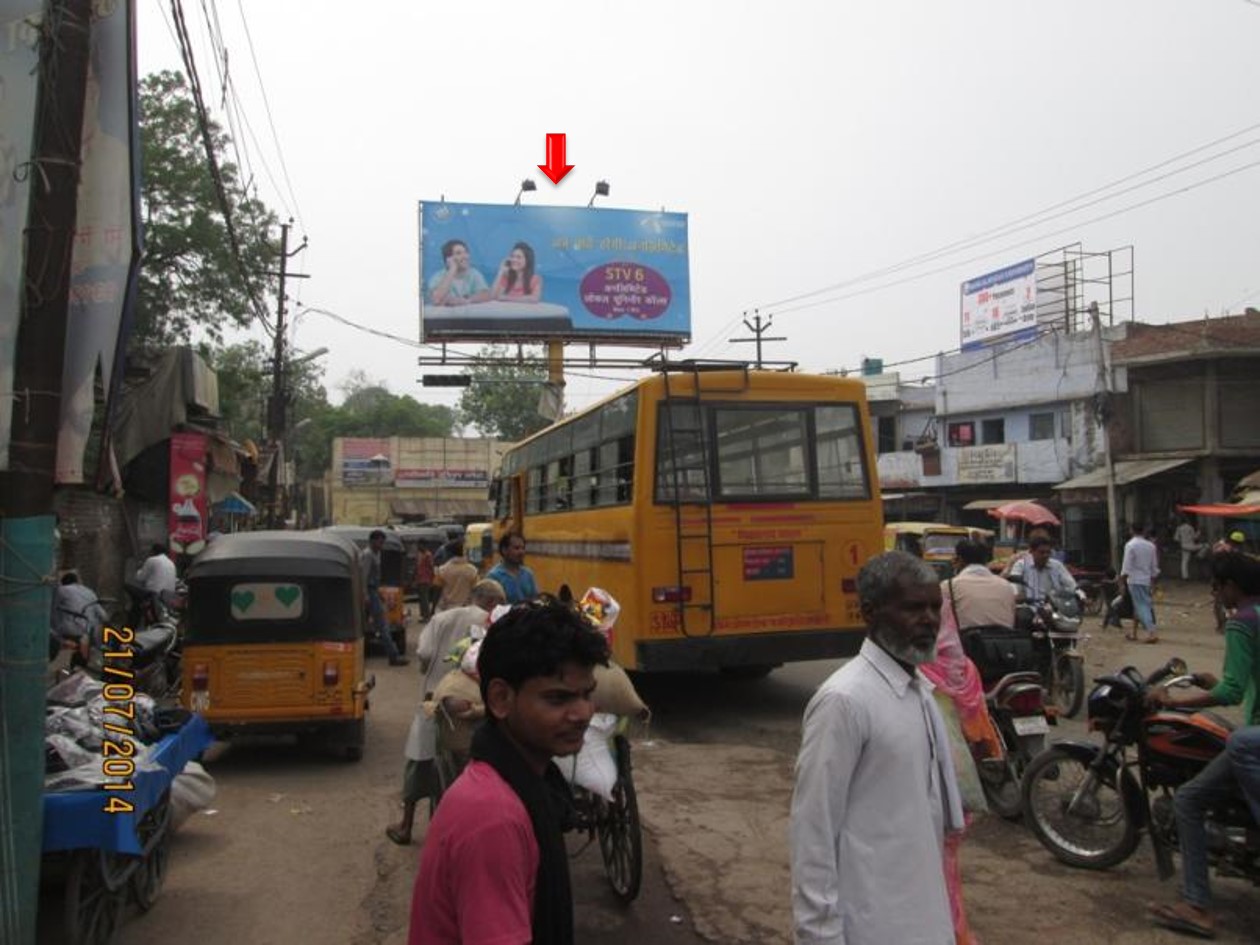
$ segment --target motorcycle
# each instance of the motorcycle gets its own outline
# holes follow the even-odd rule
[[[965,651],[980,672],[988,712],[1002,741],[1004,756],[999,759],[980,759],[977,765],[982,788],[991,809],[1005,819],[1019,819],[1022,813],[1022,780],[1028,765],[1044,749],[1046,736],[1055,719],[1047,713],[1041,675],[1032,669],[1035,654],[1031,638],[1024,630],[994,625],[969,627],[959,632]]]
[[[79,644],[77,657],[71,663],[72,667],[79,666],[95,678],[104,679],[105,651],[130,653],[129,671],[134,674],[130,682],[136,691],[145,693],[160,701],[178,697],[180,686],[182,657],[177,612],[158,595],[129,584],[125,588],[134,602],[124,619],[120,614],[105,624],[112,629],[111,640],[104,640],[100,631],[85,634]],[[99,597],[95,603],[107,609],[114,601]],[[174,603],[182,599],[177,592]]]
[[[1016,607],[1016,625],[1031,634],[1037,654],[1037,668],[1041,673],[1051,702],[1065,717],[1074,718],[1081,709],[1085,694],[1083,658],[1078,648],[1083,617],[1080,591],[1052,591],[1044,598],[1034,602],[1021,601]]]
[[[1142,830],[1150,832],[1160,878],[1173,876],[1172,852],[1179,848],[1173,805],[1174,791],[1199,773],[1224,747],[1231,725],[1211,711],[1147,707],[1147,694],[1154,686],[1173,687],[1195,685],[1196,677],[1186,675],[1186,664],[1175,657],[1145,679],[1133,666],[1099,679],[1088,700],[1089,727],[1104,734],[1106,743],[1059,742],[1038,756],[1025,773],[1023,800],[1028,824],[1043,845],[1059,860],[1071,866],[1102,870],[1124,862],[1138,847]],[[1219,873],[1260,881],[1260,832],[1241,793],[1209,814],[1206,824],[1210,861]]]

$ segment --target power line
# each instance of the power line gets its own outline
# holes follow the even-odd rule
[[[772,308],[887,275],[964,250],[1078,211],[1229,155],[1260,142],[1258,138],[1114,194],[1084,203],[1088,199],[1195,155],[1260,129],[1260,122],[1244,128],[1082,193],[978,234],[951,242],[933,250],[915,255],[904,260],[833,284],[761,305],[762,308]],[[1077,204],[1081,205],[1058,213],[1054,212]]]
[[[989,251],[933,269],[844,294],[775,310],[775,314],[783,314],[870,294],[956,269],[962,265],[978,261],[1079,229],[1084,226],[1092,225],[1200,188],[1259,166],[1260,159],[1218,174],[1148,198],[1107,213],[1011,244],[999,250]]]
[[[171,10],[196,112],[209,170],[229,240],[232,256],[255,315],[271,336],[275,333],[255,289],[249,270],[244,261],[240,244],[233,220],[231,204],[219,168],[213,140],[183,10],[181,0],[171,0]]]
[[[256,77],[263,100],[265,111],[283,176],[300,226],[305,230],[305,226],[284,157],[265,86],[262,77],[252,37],[244,11],[243,0],[238,0],[238,7]]]

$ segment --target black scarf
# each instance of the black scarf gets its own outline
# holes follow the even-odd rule
[[[493,722],[486,721],[474,732],[471,743],[471,758],[489,763],[522,801],[530,818],[540,855],[533,908],[533,945],[570,945],[574,942],[573,907],[567,852],[563,837],[563,827],[572,804],[571,792],[560,771],[550,763],[542,778],[530,768],[518,750]]]

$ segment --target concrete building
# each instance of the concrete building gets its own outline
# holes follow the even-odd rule
[[[1241,315],[1164,325],[1130,324],[1125,337],[1112,344],[1111,355],[1118,376],[1126,378],[1125,388],[1112,403],[1110,429],[1117,479],[1121,486],[1119,517],[1123,526],[1132,521],[1155,527],[1167,539],[1178,521],[1176,505],[1227,501],[1241,479],[1260,467],[1260,311],[1249,309]],[[1060,495],[1064,505],[1094,519],[1105,517],[1105,472],[1101,470],[1060,484]],[[1205,517],[1198,525],[1210,540],[1221,536],[1225,520]]]
[[[417,522],[429,520],[454,520],[465,524],[490,518],[489,485],[499,468],[502,454],[511,444],[485,438],[386,438],[338,438],[333,441],[332,465],[317,496],[312,496],[309,505],[314,523],[376,525],[391,522]]]
[[[917,493],[918,500],[885,503],[889,518],[912,517],[898,514],[904,507],[918,517],[992,527],[987,510],[1000,502],[1018,499],[1052,499],[1054,485],[1102,464],[1103,437],[1095,407],[1099,382],[1097,341],[1091,332],[1051,332],[1031,341],[1013,341],[936,358],[935,385],[911,387],[887,381],[887,375],[867,379],[881,451],[878,458],[882,491],[909,497]],[[891,428],[878,429],[892,415],[897,417],[895,449],[884,451]],[[1065,519],[1064,544],[1071,548],[1076,522]],[[1103,329],[1108,340],[1124,329]]]

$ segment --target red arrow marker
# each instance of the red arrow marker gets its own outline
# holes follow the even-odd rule
[[[566,140],[566,134],[560,133],[547,133],[546,138],[546,165],[537,165],[556,185],[573,169],[573,165],[565,164]]]

